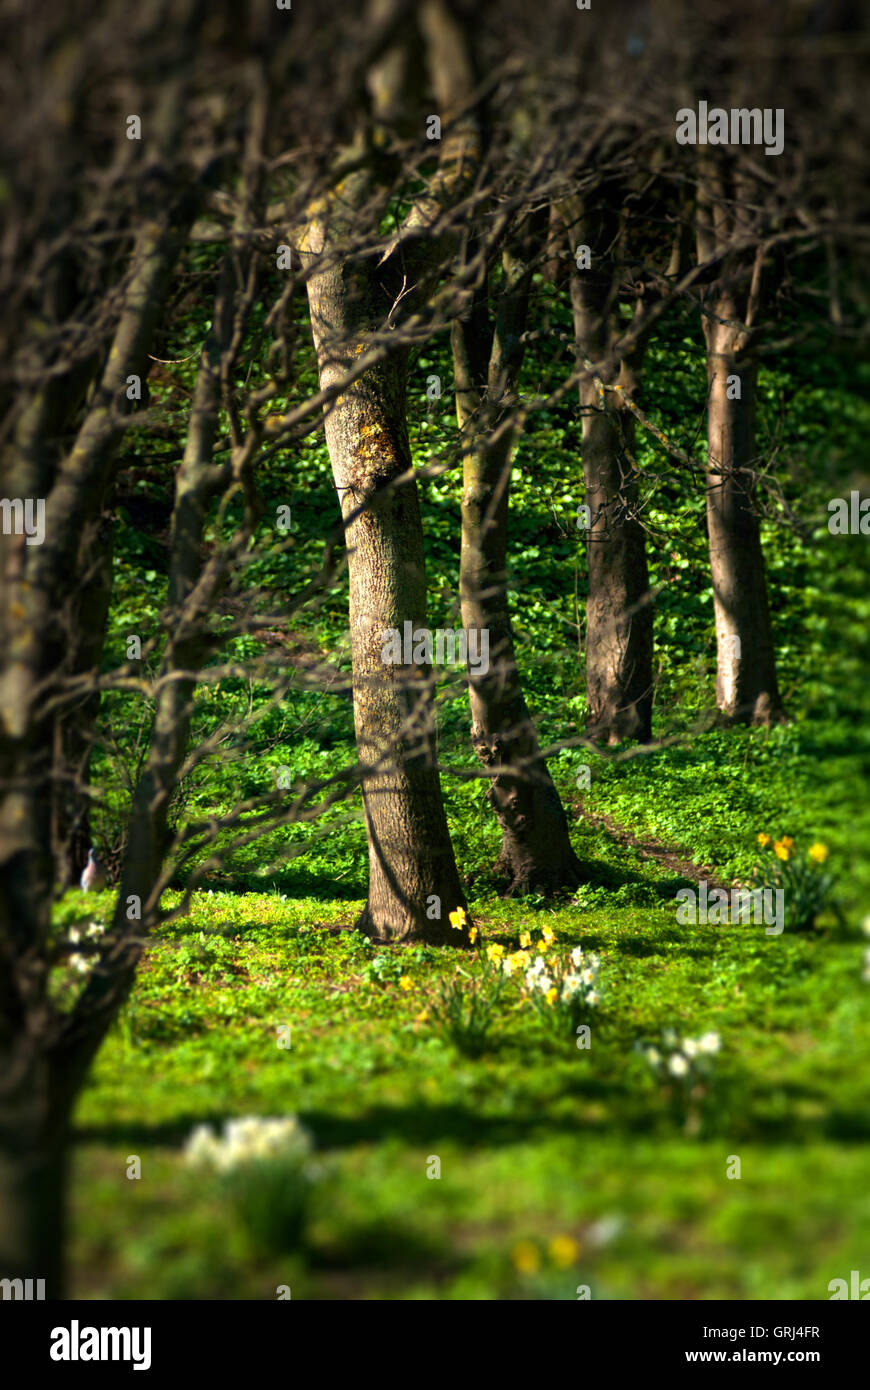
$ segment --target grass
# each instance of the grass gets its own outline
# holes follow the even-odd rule
[[[520,441],[512,486],[510,595],[524,688],[544,746],[579,741],[550,758],[587,879],[572,901],[498,900],[490,871],[500,839],[480,781],[450,775],[470,765],[467,695],[460,678],[441,684],[439,756],[453,843],[484,943],[516,948],[520,932],[551,924],[560,943],[600,954],[602,994],[588,1051],[553,1035],[509,987],[481,1056],[462,1055],[433,1021],[432,994],[456,963],[447,949],[374,949],[350,930],[366,890],[367,849],[359,799],[334,806],[319,825],[289,825],[236,855],[195,899],[188,919],[166,927],[149,945],[132,997],[100,1053],[77,1112],[72,1245],[73,1297],[272,1299],[283,1285],[297,1298],[575,1299],[585,1286],[596,1299],[828,1298],[831,1279],[870,1273],[870,985],[862,979],[861,919],[870,911],[866,539],[827,534],[827,499],[844,494],[867,432],[866,370],[843,362],[821,388],[801,353],[761,371],[758,446],[779,438],[782,388],[793,385],[781,448],[784,497],[805,525],[789,527],[773,507],[763,525],[778,668],[789,724],[769,730],[697,730],[714,704],[715,637],[701,493],[679,487],[647,436],[637,438],[639,464],[651,480],[649,562],[656,603],[656,736],[684,739],[622,760],[580,749],[586,715],[582,655],[585,558],[577,533],[579,430],[573,405],[539,413]],[[221,1186],[184,1166],[181,1149],[194,1126],[238,1116],[297,1114],[312,1133],[317,1156],[303,1240],[280,1255],[228,1205]],[[759,831],[829,845],[843,922],[829,912],[812,933],[767,937],[760,926],[678,926],[672,899],[695,865],[726,883],[749,880]],[[178,815],[212,814],[271,788],[283,764],[299,779],[338,772],[353,755],[352,709],[346,697],[295,690],[263,724],[260,743],[240,745],[189,778]],[[296,591],[322,564],[322,520],[336,505],[324,444],[315,439],[263,465],[266,502],[294,501],[295,545],[275,555],[268,523],[250,580],[277,594]],[[119,530],[108,659],[119,657],[127,631],[154,628],[166,585],[155,539],[129,524]],[[151,715],[118,691],[103,697],[100,720],[110,736],[93,758],[95,842],[110,842],[127,810],[125,765],[135,765],[136,731]],[[450,474],[423,486],[431,627],[456,625],[460,496]],[[706,384],[697,322],[694,345],[676,334],[649,348],[644,390],[669,434],[704,403]],[[691,1106],[666,1093],[632,1044],[670,1027],[691,1038],[712,1030],[722,1038],[707,1094]],[[347,593],[338,582],[319,603],[294,615],[295,639],[347,670]],[[248,706],[248,682],[231,679],[197,693],[193,742]],[[456,424],[448,403],[410,423],[416,458],[450,450]],[[67,894],[58,920],[109,915],[110,898]],[[645,857],[630,835],[677,852],[660,863]],[[417,367],[450,375],[449,359],[434,350]],[[617,839],[583,812],[606,817],[629,833]],[[525,365],[532,390],[542,367],[531,346]],[[563,304],[552,321],[570,333],[570,312]],[[591,787],[577,790],[579,765],[589,764]],[[125,1176],[132,1154],[142,1160],[140,1180]]]
[[[134,994],[101,1054],[79,1108],[74,1193],[73,1296],[125,1298],[273,1298],[282,1284],[297,1298],[574,1299],[585,1285],[593,1298],[826,1298],[828,1281],[866,1265],[870,1219],[870,1122],[865,1079],[870,1046],[870,1009],[859,934],[825,919],[814,933],[767,938],[760,926],[678,927],[663,894],[674,895],[675,876],[596,833],[580,837],[591,875],[610,887],[591,890],[592,904],[545,908],[484,897],[471,906],[484,941],[515,950],[521,930],[552,926],[560,947],[580,945],[601,955],[603,996],[588,1051],[552,1034],[508,989],[488,1049],[474,1060],[457,1053],[423,1010],[456,955],[445,948],[374,948],[349,928],[360,901],[283,898],[277,893],[197,893],[189,918],[166,927],[149,949]],[[181,1148],[193,1125],[234,1116],[298,1114],[315,1139],[318,1164],[302,1243],[278,1257],[227,1209],[218,1186],[183,1166]],[[631,1045],[670,1026],[689,1037],[714,1029],[723,1040],[701,1119],[682,1112]],[[142,1179],[125,1177],[132,1154],[141,1157]],[[63,912],[80,913],[85,899],[70,893]],[[737,1156],[741,1178],[726,1176]]]

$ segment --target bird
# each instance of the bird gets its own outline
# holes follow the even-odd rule
[[[81,888],[86,891],[99,891],[106,887],[106,875],[105,870],[97,857],[95,848],[91,847],[88,852],[88,862],[81,875],[80,882]]]

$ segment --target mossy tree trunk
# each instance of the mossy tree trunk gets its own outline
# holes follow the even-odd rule
[[[508,605],[507,558],[511,461],[517,432],[514,391],[523,356],[522,337],[526,322],[534,242],[529,234],[503,255],[503,283],[499,295],[494,326],[490,327],[484,297],[479,297],[470,314],[453,324],[452,336],[458,423],[464,436],[460,589],[463,626],[468,631],[488,632],[489,662],[487,671],[469,675],[472,746],[490,776],[488,798],[501,826],[502,842],[495,872],[507,880],[509,893],[546,892],[578,885],[582,880],[581,866],[571,846],[566,814],[542,753],[520,680]]]
[[[422,523],[417,485],[412,473],[405,412],[406,349],[399,347],[356,379],[326,410],[325,430],[346,531],[355,726],[369,848],[369,897],[357,927],[378,941],[463,942],[467,935],[449,926],[448,913],[466,905],[449,835],[436,762],[432,672],[426,664],[384,661],[388,631],[403,633],[408,622],[413,633],[426,626],[426,590]],[[348,373],[373,332],[384,326],[384,288],[396,292],[388,277],[366,262],[333,262],[310,276],[308,290],[322,388],[328,388]]]
[[[386,634],[426,628],[426,589],[422,521],[407,432],[405,397],[410,321],[427,310],[430,294],[448,273],[459,241],[450,212],[471,190],[480,159],[476,80],[464,26],[447,0],[424,0],[410,11],[396,0],[383,0],[372,11],[383,23],[383,41],[367,76],[372,106],[356,131],[336,193],[314,205],[298,243],[306,270],[312,326],[322,389],[347,383],[326,408],[325,432],[344,522],[348,557],[355,727],[369,851],[369,892],[358,926],[375,940],[468,944],[468,929],[451,927],[448,914],[466,904],[450,840],[436,759],[435,705],[432,672],[424,661],[384,660]],[[408,112],[418,108],[420,53],[424,58],[442,128],[437,166],[403,224],[375,264],[373,254],[392,195],[390,158],[376,155],[407,129]],[[369,235],[369,253],[356,251]],[[360,370],[360,358],[373,353]]]

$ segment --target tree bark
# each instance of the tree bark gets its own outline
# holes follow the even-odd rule
[[[54,726],[52,821],[51,830],[56,886],[61,892],[78,883],[92,840],[90,816],[90,767],[96,721],[100,702],[99,691],[84,696],[79,704],[59,715]],[[77,566],[79,581],[69,599],[67,624],[69,633],[68,674],[77,675],[99,671],[105,640],[112,581],[113,529],[110,516],[97,516],[84,530]]]
[[[480,157],[473,65],[463,25],[446,0],[425,0],[409,12],[396,0],[380,0],[372,7],[390,41],[368,72],[374,100],[370,123],[357,130],[351,163],[365,165],[340,180],[336,196],[315,205],[299,245],[310,270],[307,287],[321,387],[327,389],[345,377],[375,340],[389,329],[398,340],[378,363],[366,368],[326,409],[325,432],[345,527],[348,558],[355,725],[370,863],[368,902],[356,926],[375,940],[468,944],[467,926],[457,930],[449,924],[449,913],[466,904],[450,840],[436,760],[433,681],[427,663],[384,662],[385,634],[426,628],[426,597],[423,538],[418,491],[411,470],[405,399],[407,348],[400,343],[409,305],[421,306],[454,254],[458,236],[444,215],[470,191]],[[373,237],[387,206],[386,167],[371,153],[407,121],[407,91],[415,45],[422,45],[443,127],[438,166],[378,263],[348,252],[367,225]]]
[[[521,365],[531,271],[528,245],[524,254],[503,256],[504,285],[499,301],[494,332],[489,332],[484,299],[475,304],[467,318],[454,322],[452,336],[458,424],[471,443],[464,451],[460,583],[462,622],[466,631],[488,632],[490,669],[479,675],[469,674],[472,746],[490,775],[488,798],[502,829],[502,843],[495,873],[508,879],[508,893],[553,892],[562,887],[576,887],[582,880],[582,868],[571,846],[566,814],[542,753],[522,689],[516,658],[507,595],[507,535],[511,465],[516,426],[509,413],[499,422],[499,414],[511,408],[513,388]]]
[[[708,469],[706,481],[706,507],[717,644],[716,706],[728,721],[768,724],[782,716],[772,637],[765,571],[755,496],[754,414],[757,374],[756,365],[734,352],[730,331],[715,323],[708,328]],[[729,318],[734,306],[718,301],[714,312]],[[735,382],[739,382],[740,399],[733,398]]]
[[[581,379],[579,394],[582,417],[582,461],[589,522],[587,554],[589,590],[586,607],[586,686],[589,733],[612,745],[631,738],[645,743],[651,738],[653,641],[652,609],[644,534],[638,515],[638,486],[634,461],[634,418],[627,408],[600,398],[595,382],[588,375]],[[615,328],[610,322],[610,277],[599,268],[572,272],[571,291],[578,356],[599,362],[606,358]],[[630,394],[636,387],[643,354],[642,343],[627,359],[602,369],[601,380]]]
[[[6,1087],[0,1104],[0,1278],[44,1280],[47,1299],[62,1299],[66,1293],[64,1261],[70,1157],[69,1130],[69,1099],[55,1094],[52,1060],[38,1054],[31,1039],[21,1039],[14,1062],[15,1084]]]
[[[763,248],[760,241],[754,255],[729,249],[734,238],[751,238],[756,194],[754,180],[725,151],[697,151],[696,241],[699,263],[721,257],[718,276],[702,297],[702,319],[707,347],[708,401],[707,519],[717,645],[716,705],[725,721],[766,724],[782,718],[756,500],[757,467],[754,426],[757,371],[749,350],[756,335],[762,288]]]
[[[368,902],[356,926],[378,941],[420,940],[460,945],[468,936],[449,925],[448,913],[466,904],[451,845],[435,757],[434,702],[429,666],[384,662],[384,636],[390,628],[403,634],[406,621],[414,633],[426,625],[426,593],[422,525],[416,480],[396,481],[412,467],[405,417],[406,350],[399,349],[361,375],[327,410],[324,426],[344,522],[348,555],[355,725],[369,848],[370,872]],[[310,275],[308,290],[322,388],[329,388],[350,369],[368,333],[382,325],[384,298],[377,273],[365,262],[352,265],[334,263]]]

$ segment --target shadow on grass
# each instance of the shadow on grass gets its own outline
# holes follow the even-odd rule
[[[616,906],[623,907],[657,907],[672,901],[680,888],[696,886],[691,878],[672,876],[666,879],[655,879],[629,868],[617,868],[605,861],[581,857],[580,861],[584,877],[579,890],[589,889],[615,893],[624,890]],[[592,903],[588,905],[574,902],[575,889],[566,889],[548,896],[537,894],[507,896],[502,891],[504,880],[496,879],[489,871],[480,871],[473,879],[474,895],[483,897],[490,893],[496,894],[505,901],[518,904],[529,912],[548,912],[554,910],[569,910],[573,907],[580,913],[605,907],[607,903]]]
[[[460,1256],[448,1254],[442,1241],[411,1229],[407,1222],[400,1224],[385,1218],[376,1218],[366,1224],[355,1224],[345,1229],[326,1245],[315,1245],[309,1248],[308,1257],[311,1266],[322,1271],[372,1265],[388,1265],[393,1271],[405,1270],[418,1274],[423,1267],[428,1277],[446,1278],[456,1274],[465,1264]]]
[[[375,1105],[349,1117],[318,1109],[299,1110],[299,1119],[314,1134],[319,1149],[342,1149],[394,1139],[427,1147],[437,1142],[456,1141],[476,1150],[520,1143],[542,1136],[573,1135],[581,1139],[606,1127],[608,1133],[645,1134],[680,1137],[680,1131],[668,1121],[660,1098],[649,1090],[588,1076],[575,1079],[547,1101],[560,1112],[547,1114],[545,1107],[525,1097],[509,1115],[485,1114],[476,1108],[453,1103],[441,1105]],[[722,1103],[705,1137],[733,1135],[736,1125],[744,1141],[796,1145],[823,1140],[864,1144],[870,1139],[870,1114],[859,1100],[853,1108],[835,1107],[810,1120],[778,1106],[774,1090],[754,1097],[748,1104],[744,1088],[733,1078],[721,1094]],[[159,1125],[85,1125],[77,1128],[73,1139],[77,1145],[95,1143],[179,1147],[198,1123],[209,1122],[220,1127],[227,1114],[222,1110],[205,1117],[201,1112]],[[824,1098],[809,1089],[777,1087],[795,1100],[808,1099],[824,1104]],[[565,1100],[589,1103],[589,1113],[564,1113]]]
[[[365,899],[367,892],[367,874],[350,874],[341,880],[322,874],[298,868],[282,868],[266,876],[242,869],[213,874],[207,881],[199,885],[198,890],[243,894],[276,892],[285,894],[292,899],[312,899],[326,901]],[[181,890],[186,885],[180,878],[171,883],[170,888]]]

